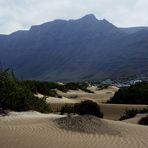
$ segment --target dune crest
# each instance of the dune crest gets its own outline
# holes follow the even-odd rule
[[[85,133],[100,134],[118,135],[120,134],[120,131],[118,131],[109,126],[109,124],[103,120],[94,116],[88,115],[84,115],[82,116],[66,117],[55,120],[57,124],[58,124],[60,128],[66,129],[68,131],[72,131]]]

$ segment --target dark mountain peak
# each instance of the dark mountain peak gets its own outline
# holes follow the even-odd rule
[[[49,33],[52,34],[52,32],[57,33],[61,32],[61,30],[64,30],[66,28],[67,31],[65,32],[72,32],[77,30],[78,32],[82,32],[82,31],[86,32],[86,30],[91,32],[95,32],[95,34],[97,34],[101,32],[103,33],[115,31],[117,30],[116,26],[115,26],[109,22],[105,19],[101,20],[98,20],[93,14],[89,14],[87,15],[86,15],[81,18],[73,20],[55,20],[50,22],[46,22],[46,23],[40,25],[32,26],[30,30],[33,33],[39,33],[40,36],[42,32],[44,35],[45,33],[45,32],[49,34]]]
[[[80,19],[83,20],[81,19],[85,20],[96,20],[98,19],[94,16],[96,15],[90,14],[88,14],[86,15]]]
[[[91,27],[98,30],[99,31],[100,30],[104,31],[108,30],[112,31],[113,30],[117,30],[117,27],[115,26],[111,23],[105,19],[99,20],[94,16],[96,15],[91,14],[87,14],[89,15],[86,15],[83,17],[77,20],[73,20],[74,22],[78,22],[84,26],[87,26],[88,28]]]
[[[114,25],[112,24],[107,20],[106,19],[98,20],[94,14],[89,14],[87,15],[86,15],[78,20],[84,20],[88,22],[91,21],[99,22],[100,23]]]

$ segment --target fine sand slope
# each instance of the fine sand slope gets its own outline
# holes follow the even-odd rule
[[[66,93],[60,92],[62,91],[57,91],[58,94],[64,97],[71,99],[75,98],[75,100],[81,100],[79,101],[86,100],[92,100],[98,103],[106,102],[108,100],[112,97],[114,96],[115,92],[116,92],[120,89],[114,86],[110,86],[104,89],[100,90],[95,86],[92,86],[87,88],[95,93],[88,93],[81,90],[71,90]]]
[[[148,148],[148,127],[127,123],[117,121],[113,121],[102,119],[97,118],[92,116],[77,116],[70,118],[66,118],[62,116],[50,114],[49,115],[41,114],[37,112],[17,113],[13,112],[8,116],[4,117],[0,117],[0,147],[3,148],[99,148],[97,147],[104,148]]]
[[[120,104],[99,104],[100,106],[101,111],[104,113],[104,118],[107,119],[115,120],[119,120],[119,118],[123,115],[126,110],[137,109],[142,109],[147,107],[148,105],[136,105]]]
[[[108,100],[117,92],[119,88],[118,88],[114,86],[110,86],[104,89],[100,90],[98,90],[98,88],[94,86],[92,86],[87,89],[89,89],[95,93],[89,93],[79,90],[71,90],[66,93],[60,92],[62,91],[57,91],[58,94],[62,96],[62,98],[48,97],[46,101],[49,103],[53,111],[59,111],[63,105],[64,106],[65,104],[70,105],[72,105],[76,103],[79,103],[84,100],[91,100],[99,104],[102,112],[104,113],[104,118],[107,119],[115,120],[119,120],[120,117],[124,114],[125,110],[134,109],[142,109],[148,106],[146,105],[136,105],[118,104],[106,104],[101,102],[105,102]],[[42,95],[38,94],[38,97],[42,97]]]
[[[62,98],[50,97],[49,96],[46,100],[48,104],[49,103],[53,111],[57,111],[61,109],[61,107],[65,105],[65,104],[72,105],[76,103],[80,103],[82,101],[87,100],[91,100],[99,104],[103,102],[105,102],[111,98],[119,88],[118,88],[114,86],[110,86],[107,88],[100,90],[95,86],[92,86],[88,88],[90,90],[94,92],[95,93],[88,93],[81,90],[71,90],[66,93],[62,92],[57,90],[57,92],[61,97],[62,95]],[[44,96],[40,94],[38,94],[35,96],[42,97]]]

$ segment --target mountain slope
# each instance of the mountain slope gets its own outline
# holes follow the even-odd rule
[[[45,23],[41,25],[32,26],[29,31],[19,31],[9,35],[8,36],[0,35],[0,61],[2,65],[12,68],[20,79],[34,79],[54,81],[73,81],[92,80],[96,80],[104,78],[117,78],[139,74],[147,73],[148,65],[148,57],[147,59],[148,51],[147,47],[148,43],[148,31],[140,31],[132,34],[128,34],[119,28],[118,28],[106,20],[97,20],[94,15],[90,14],[83,17],[77,20],[71,20],[67,21],[63,20],[57,20],[50,22]]]
[[[148,27],[130,27],[128,28],[121,28],[119,29],[125,32],[125,33],[132,34],[142,30],[148,30]]]

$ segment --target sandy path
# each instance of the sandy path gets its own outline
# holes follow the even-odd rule
[[[144,126],[134,125],[117,121],[103,120],[99,120],[104,126],[100,127],[105,133],[92,134],[76,132],[77,131],[68,131],[57,126],[57,123],[53,122],[54,119],[58,119],[60,115],[42,115],[38,113],[28,114],[30,115],[24,115],[27,113],[23,113],[19,115],[16,113],[14,113],[8,117],[0,117],[0,147],[3,148],[99,148],[97,147],[106,148],[148,148],[148,128]],[[90,122],[89,126],[87,125],[90,129],[95,125]],[[94,119],[92,121],[97,125],[98,121]],[[107,128],[111,130],[111,133],[107,133]],[[118,133],[114,133],[115,130]]]

